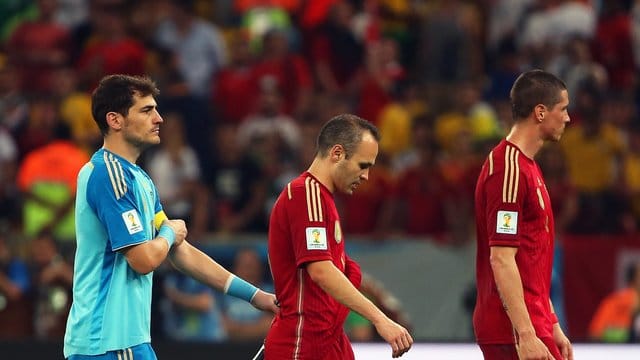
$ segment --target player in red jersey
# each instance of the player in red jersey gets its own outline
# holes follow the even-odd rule
[[[486,360],[533,359],[573,359],[571,343],[560,328],[550,300],[550,288],[554,242],[554,220],[549,196],[540,169],[533,158],[546,141],[559,141],[566,125],[570,120],[567,109],[569,101],[566,85],[552,74],[539,70],[522,73],[515,82],[510,93],[514,123],[508,136],[489,153],[478,179],[475,194],[477,241],[476,275],[477,281],[477,300],[473,318],[473,325],[477,341]]]
[[[339,191],[350,195],[362,181],[368,180],[369,170],[377,158],[379,136],[377,128],[369,122],[354,115],[344,114],[333,118],[323,126],[317,140],[317,154],[310,167],[285,187],[275,203],[271,213],[268,238],[269,262],[274,280],[276,295],[280,303],[280,314],[275,318],[265,341],[265,359],[331,359],[354,359],[354,353],[342,326],[350,308],[372,322],[380,336],[392,346],[392,357],[399,357],[409,350],[413,341],[407,330],[393,321],[357,290],[361,280],[360,268],[345,252],[345,237],[341,230],[340,219],[334,202],[333,193]]]

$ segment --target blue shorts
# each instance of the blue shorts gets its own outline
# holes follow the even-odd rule
[[[72,355],[66,360],[157,360],[156,354],[150,344],[151,343],[144,343],[130,348],[120,350],[110,351],[104,354],[98,355]]]

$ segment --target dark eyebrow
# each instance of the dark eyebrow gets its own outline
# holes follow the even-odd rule
[[[372,167],[375,164],[368,162],[361,162],[360,164],[359,162],[359,167],[364,170],[365,169]]]
[[[153,109],[157,107],[156,105],[145,105],[147,106],[142,107],[140,111],[145,112]]]

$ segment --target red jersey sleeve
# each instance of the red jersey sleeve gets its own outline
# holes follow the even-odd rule
[[[320,184],[315,180],[308,176],[302,186],[290,187],[291,195],[288,201],[287,212],[287,216],[290,222],[290,237],[292,240],[292,246],[297,266],[301,266],[307,262],[327,260],[332,260],[331,249],[331,244],[336,242],[329,238],[332,234],[329,227],[329,218],[326,204],[327,198],[322,195],[322,190]]]
[[[361,267],[352,259],[349,256],[345,255],[345,275],[354,286],[359,289],[361,285],[362,281],[362,276]]]
[[[526,192],[526,182],[519,165],[519,159],[522,155],[514,146],[506,146],[506,156],[493,154],[493,170],[486,180],[484,188],[486,200],[485,214],[489,246],[507,246],[516,247],[520,246],[518,225],[522,222],[522,206]]]

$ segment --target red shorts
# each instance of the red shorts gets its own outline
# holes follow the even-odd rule
[[[483,354],[485,360],[519,360],[515,345],[516,344],[481,344],[479,346]],[[556,360],[564,360],[559,349],[551,337],[539,338],[547,347]]]

